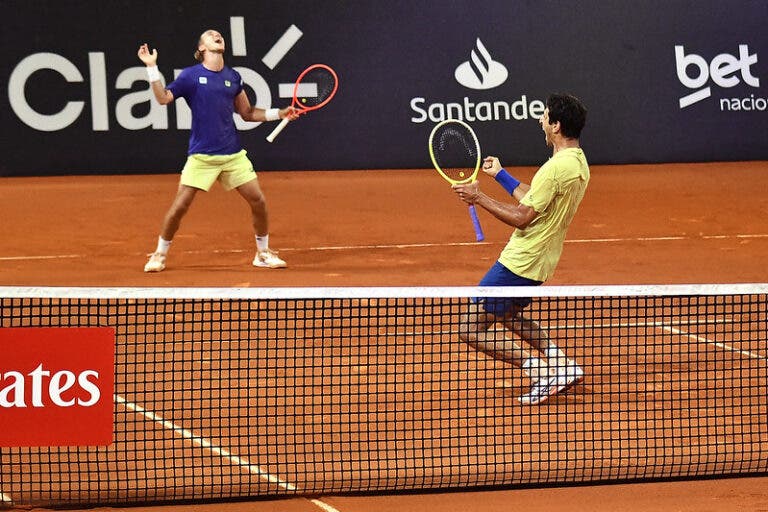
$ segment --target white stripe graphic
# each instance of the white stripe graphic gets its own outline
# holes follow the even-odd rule
[[[298,85],[297,92],[297,97],[317,97],[317,83],[303,83],[303,82]],[[280,98],[292,98],[295,85],[294,83],[281,83],[278,87],[278,94]]]
[[[240,16],[232,16],[230,19],[231,49],[233,56],[246,56],[247,54],[244,26],[244,17]]]
[[[104,54],[100,52],[89,52],[89,59],[90,85],[91,97],[92,127],[94,131],[105,131],[109,130],[109,121],[108,117],[109,107],[107,103],[107,85],[105,58]]]
[[[225,449],[214,445],[212,443],[188,430],[176,425],[170,421],[164,419],[159,415],[147,410],[136,404],[129,402],[124,398],[119,395],[114,395],[115,401],[123,405],[129,410],[136,412],[155,422],[197,445],[209,450],[213,453],[238,465],[257,475],[271,483],[277,484],[281,488],[292,491],[297,490],[297,487],[280,479],[266,472],[259,467],[250,463],[247,459],[233,455]]]
[[[709,86],[703,89],[690,94],[679,99],[679,105],[681,109],[711,96],[711,90]]]
[[[304,33],[294,25],[291,25],[267,53],[262,59],[262,61],[269,69],[273,69],[291,49]]]

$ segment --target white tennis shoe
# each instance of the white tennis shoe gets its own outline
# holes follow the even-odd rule
[[[532,386],[528,393],[518,397],[518,401],[525,405],[536,405],[547,401],[550,397],[567,390],[583,381],[584,377],[584,370],[575,364],[569,364],[562,374],[552,375],[538,379]]]
[[[569,364],[566,368],[566,372],[563,374],[558,376],[558,386],[561,386],[557,393],[562,392],[567,390],[583,381],[584,377],[584,370],[576,364]]]
[[[268,249],[264,251],[258,251],[253,261],[253,266],[264,268],[287,268],[287,263],[278,257],[276,252]]]
[[[555,376],[547,376],[536,380],[533,384],[529,392],[518,397],[519,402],[524,405],[536,405],[545,402],[551,396],[558,392],[558,381],[559,377]]]
[[[158,252],[155,252],[149,256],[149,260],[144,267],[144,272],[159,272],[165,269],[165,265],[166,255]]]

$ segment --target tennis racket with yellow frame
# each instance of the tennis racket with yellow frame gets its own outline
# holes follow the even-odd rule
[[[459,120],[449,119],[439,123],[432,129],[428,144],[430,156],[434,167],[443,178],[452,185],[470,183],[476,180],[481,164],[480,148],[478,140],[472,128],[464,122]],[[469,212],[474,228],[477,242],[484,240],[484,234],[474,205],[469,205]]]

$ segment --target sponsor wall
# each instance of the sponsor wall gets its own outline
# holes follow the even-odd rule
[[[264,140],[274,125],[238,122],[243,143],[258,169],[333,169],[422,168],[431,166],[425,145],[432,125],[447,116],[463,118],[476,128],[484,153],[497,155],[510,165],[537,165],[549,155],[538,124],[548,93],[565,90],[581,97],[590,110],[582,141],[592,164],[753,160],[768,159],[768,6],[764,0],[639,2],[634,3],[587,0],[579,2],[486,0],[457,2],[407,0],[345,2],[309,1],[221,1],[207,4],[185,1],[56,2],[3,0],[3,48],[12,49],[0,65],[4,93],[0,105],[0,175],[158,173],[177,172],[184,163],[191,115],[181,101],[163,108],[151,99],[144,67],[135,54],[141,42],[159,50],[159,69],[169,82],[182,67],[194,64],[192,56],[199,34],[207,28],[220,29],[227,41],[226,63],[241,72],[253,103],[263,107],[288,105],[292,81],[305,66],[320,61],[336,68],[341,86],[332,104],[288,126],[272,145]]]

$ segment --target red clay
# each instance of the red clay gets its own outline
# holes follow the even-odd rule
[[[349,171],[265,172],[259,176],[271,209],[271,244],[290,265],[287,270],[264,270],[251,267],[254,245],[246,205],[236,193],[224,193],[217,185],[209,194],[199,194],[172,247],[166,272],[148,275],[141,272],[148,252],[153,250],[163,214],[174,194],[177,176],[124,176],[3,179],[0,189],[0,217],[4,233],[0,240],[0,285],[69,286],[427,286],[476,284],[506,242],[511,230],[481,211],[487,242],[473,244],[473,230],[465,208],[440,178],[427,169],[392,171]],[[558,272],[548,284],[723,283],[766,281],[764,255],[768,253],[768,162],[677,165],[594,166],[589,190],[571,228]],[[555,509],[578,510],[768,510],[767,478],[691,482],[398,496],[322,497],[338,510],[408,511],[425,509],[445,511]],[[318,510],[318,505],[303,499],[209,506],[211,510]],[[490,179],[481,178],[482,187],[500,199],[505,195]],[[529,181],[533,167],[512,170],[522,181]]]

